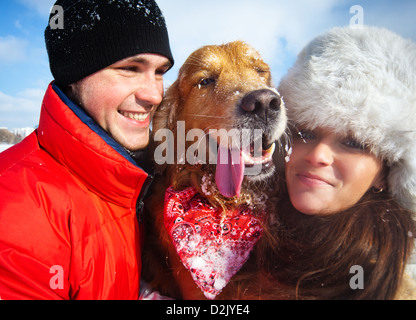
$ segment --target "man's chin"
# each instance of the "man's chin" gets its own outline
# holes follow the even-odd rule
[[[115,141],[121,145],[124,148],[132,152],[134,152],[142,150],[146,148],[149,144],[149,140],[150,136],[148,131],[148,129],[146,133],[138,134],[131,134],[129,135],[127,134],[122,137],[118,138],[117,137],[113,137]]]

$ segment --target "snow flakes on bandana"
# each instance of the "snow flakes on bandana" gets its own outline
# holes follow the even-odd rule
[[[190,272],[194,281],[208,299],[214,299],[241,268],[248,259],[251,251],[262,234],[262,228],[259,222],[252,214],[252,210],[245,206],[238,208],[234,211],[224,212],[220,209],[214,208],[193,188],[189,188],[182,191],[176,191],[172,188],[168,188],[165,195],[165,226],[169,233],[178,254],[183,264]]]

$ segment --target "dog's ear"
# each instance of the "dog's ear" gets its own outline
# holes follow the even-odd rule
[[[160,129],[168,129],[173,130],[176,126],[175,122],[176,118],[176,113],[179,105],[180,99],[179,85],[179,81],[177,80],[169,87],[164,96],[163,100],[161,104],[158,108],[154,117],[153,122],[153,131],[156,132]]]
[[[176,133],[176,114],[180,103],[180,99],[179,84],[177,80],[170,86],[166,92],[162,101],[157,110],[153,119],[152,130],[151,149],[154,157],[156,148],[163,142],[159,141],[155,141],[155,136],[158,131],[162,129],[167,129],[171,131],[175,137]],[[167,167],[167,163],[159,164],[158,165],[154,158],[155,172],[157,174],[163,174]]]

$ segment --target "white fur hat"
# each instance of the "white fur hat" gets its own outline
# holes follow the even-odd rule
[[[416,44],[385,29],[373,27],[346,27],[333,29],[310,42],[299,55],[295,65],[281,81],[279,88],[285,102],[289,119],[292,123],[306,125],[310,130],[320,126],[330,128],[341,134],[352,134],[356,140],[369,146],[372,153],[385,160],[390,167],[388,179],[388,188],[394,198],[404,207],[416,213]]]

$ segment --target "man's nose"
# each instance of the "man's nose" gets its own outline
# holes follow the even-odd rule
[[[163,94],[163,82],[162,82],[154,77],[146,77],[145,82],[136,90],[135,95],[136,99],[140,102],[150,105],[154,105],[156,106],[160,104],[162,100]]]

